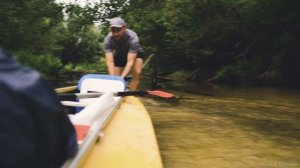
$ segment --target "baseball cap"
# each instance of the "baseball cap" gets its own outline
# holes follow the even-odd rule
[[[126,25],[124,20],[123,19],[119,17],[114,17],[116,18],[109,19],[110,25],[110,27],[116,27],[120,28]]]

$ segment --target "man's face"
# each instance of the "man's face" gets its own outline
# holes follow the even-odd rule
[[[118,40],[121,39],[121,38],[123,35],[125,31],[125,27],[117,28],[119,27],[111,27],[110,29],[114,38]]]

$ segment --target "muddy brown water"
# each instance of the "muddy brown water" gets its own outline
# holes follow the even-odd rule
[[[300,167],[300,91],[278,88],[266,88],[258,87],[246,88],[214,86],[206,86],[182,84],[173,84],[165,90],[173,93],[181,97],[176,101],[165,101],[167,100],[144,97],[141,99],[152,118],[160,149],[163,162],[165,168],[254,168],[273,167],[296,168]]]

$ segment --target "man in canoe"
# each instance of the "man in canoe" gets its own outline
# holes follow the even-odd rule
[[[0,47],[0,168],[17,168],[21,167],[36,168],[57,168],[61,166],[67,158],[75,155],[77,151],[77,144],[75,131],[68,117],[54,92],[37,72],[21,65],[16,60],[11,53],[5,50]]]
[[[107,68],[109,75],[118,75],[124,78],[131,72],[133,77],[131,82],[129,86],[130,90],[137,90],[140,80],[143,65],[142,50],[139,42],[139,38],[137,34],[133,31],[127,28],[124,20],[120,17],[116,17],[109,20],[110,28],[110,33],[105,37],[104,44],[105,55]]]

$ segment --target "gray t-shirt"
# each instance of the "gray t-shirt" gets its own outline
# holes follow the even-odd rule
[[[116,40],[113,36],[111,32],[105,37],[104,42],[104,50],[106,53],[109,52],[113,52],[115,57],[121,57],[126,58],[128,53],[129,52],[133,53],[137,53],[142,51],[142,49],[140,46],[139,39],[136,33],[133,31],[129,29],[126,29],[123,36],[120,40]]]

